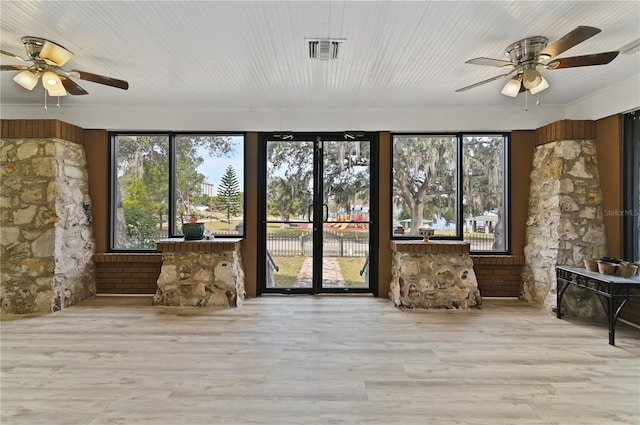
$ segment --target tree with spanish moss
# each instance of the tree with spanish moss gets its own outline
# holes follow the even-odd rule
[[[396,206],[401,208],[406,207],[411,218],[411,233],[417,235],[419,228],[423,226],[423,221],[435,221],[442,218],[446,212],[455,207],[456,170],[456,146],[454,137],[429,137],[407,136],[394,144],[393,167],[393,200]]]
[[[170,138],[166,135],[132,135],[118,137],[117,146],[117,161],[116,214],[118,218],[115,230],[116,245],[120,247],[135,248],[147,248],[154,245],[156,239],[167,236],[163,227],[167,221],[169,210],[169,186]],[[232,155],[233,145],[230,137],[215,135],[186,135],[176,137],[175,144],[176,148],[175,185],[176,208],[178,214],[190,214],[201,193],[201,185],[206,177],[197,170],[204,162],[203,153],[218,157]]]

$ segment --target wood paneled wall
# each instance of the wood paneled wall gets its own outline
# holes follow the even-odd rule
[[[624,209],[623,182],[623,132],[622,115],[618,115],[596,121],[596,155],[599,173],[599,177],[602,194],[602,205],[604,213],[604,223],[606,231],[607,245],[607,255],[621,258],[623,253],[623,215],[619,212]]]
[[[509,216],[510,228],[511,253],[514,255],[523,255],[526,242],[526,223],[528,216],[530,177],[532,168],[534,147],[535,131],[529,130],[523,131],[513,131],[511,135],[510,158],[509,166],[510,168],[510,212]]]
[[[4,119],[0,121],[0,137],[5,138],[56,138],[82,144],[84,143],[84,130],[81,128],[68,123],[57,120],[8,120]]]
[[[535,131],[535,138],[534,142],[536,146],[547,143],[560,140],[593,140],[596,136],[596,125],[595,121],[587,120],[561,120],[552,123],[540,128]]]
[[[89,193],[91,198],[92,204],[91,208],[94,225],[93,230],[96,246],[96,252],[102,253],[108,251],[109,245],[108,235],[109,205],[109,160],[109,147],[108,132],[105,130],[84,130],[85,142],[85,153],[87,160],[87,170],[89,174]]]

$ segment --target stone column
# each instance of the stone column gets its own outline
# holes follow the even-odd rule
[[[537,146],[534,155],[530,191],[523,276],[522,298],[529,302],[542,306],[551,313],[556,311],[556,265],[571,265],[583,267],[583,259],[605,255],[606,243],[600,188],[596,159],[596,148],[594,140],[559,140]],[[595,297],[584,291],[575,290],[566,294],[563,300],[563,311],[577,316],[588,317],[600,315],[603,310]]]
[[[92,257],[95,250],[92,228],[85,153],[82,144],[60,139],[25,139],[0,139],[0,170],[2,181],[0,187],[0,222],[2,227],[0,245],[1,264],[0,269],[2,283],[0,293],[2,311],[8,313],[40,313],[57,311],[96,294]]]

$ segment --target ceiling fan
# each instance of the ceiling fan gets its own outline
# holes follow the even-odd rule
[[[17,70],[22,71],[13,78],[15,82],[26,89],[31,90],[35,87],[40,76],[42,76],[42,84],[51,96],[81,95],[89,93],[70,78],[75,78],[127,90],[129,86],[128,82],[83,71],[75,70],[66,70],[61,67],[72,57],[73,53],[57,43],[39,37],[27,36],[21,39],[29,58],[26,59],[6,51],[0,50],[1,54],[11,57],[25,63],[24,65],[1,65],[0,70],[5,71]]]
[[[511,44],[506,48],[506,53],[510,60],[504,60],[481,57],[468,60],[464,63],[498,67],[511,70],[509,72],[484,80],[456,90],[456,92],[462,92],[505,77],[511,77],[502,90],[502,94],[515,98],[519,93],[529,90],[531,94],[537,94],[550,86],[547,81],[540,73],[540,69],[549,70],[606,64],[612,61],[620,53],[616,51],[555,59],[558,55],[601,32],[598,28],[586,26],[579,26],[573,30],[549,45],[547,37],[536,36],[523,39]]]

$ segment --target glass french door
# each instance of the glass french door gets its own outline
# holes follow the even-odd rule
[[[259,250],[262,280],[260,285],[261,293],[305,293],[376,292],[371,265],[374,213],[372,209],[372,183],[373,179],[372,154],[377,146],[368,135],[352,133],[322,134],[288,134],[266,135],[261,138],[264,177],[261,203],[260,246]]]

